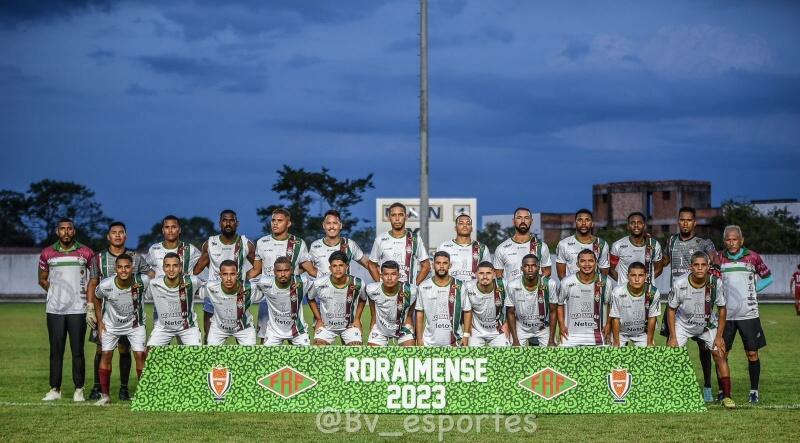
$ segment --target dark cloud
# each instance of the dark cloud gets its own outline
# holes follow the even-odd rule
[[[112,0],[51,0],[47,1],[27,0],[3,0],[0,4],[0,23],[13,26],[21,22],[31,22],[39,20],[46,20],[86,12],[92,10],[107,12],[111,10]]]
[[[266,69],[260,66],[224,64],[206,57],[196,58],[170,54],[154,56],[142,56],[137,59],[154,72],[178,78],[184,81],[187,87],[194,89],[200,87],[216,87],[223,92],[252,94],[261,93],[266,89],[267,83]]]

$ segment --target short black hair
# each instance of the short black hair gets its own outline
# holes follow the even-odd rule
[[[628,271],[635,269],[641,269],[645,271],[646,272],[647,271],[645,265],[641,262],[637,261],[632,263],[631,263],[628,268]]]
[[[464,217],[468,218],[471,222],[472,220],[472,219],[470,215],[465,213],[460,213],[455,219],[456,223],[457,222],[459,218]]]
[[[478,264],[478,268],[484,268],[488,267],[494,269],[494,267],[492,263],[488,261],[483,261]]]
[[[392,260],[386,260],[381,266],[381,270],[387,269],[391,269],[398,270],[398,272],[400,268],[399,265],[396,261]],[[800,268],[800,264],[798,267]]]
[[[178,262],[182,262],[180,255],[175,252],[168,252],[164,257],[162,261],[162,262],[169,258],[176,258],[180,261]]]
[[[521,211],[525,211],[528,212],[532,217],[532,212],[529,208],[525,207],[519,207],[515,209],[513,213],[513,217],[515,217],[517,213]]]
[[[119,226],[120,226],[124,229],[123,230],[127,231],[126,225],[123,222],[119,221],[114,221],[108,225],[108,231],[110,232],[112,228]]]
[[[59,219],[57,223],[57,226],[62,223],[69,223],[73,225],[74,228],[74,223],[72,219],[67,217],[63,217]]]
[[[405,214],[406,212],[407,214],[407,209],[405,205],[399,202],[394,202],[396,203],[391,204],[388,209],[388,210],[390,213],[393,208],[401,208]]]
[[[237,218],[237,215],[235,211],[230,209],[225,209],[220,212],[220,219],[227,214],[230,214],[234,216],[234,218]]]
[[[592,255],[597,261],[597,257],[594,252],[590,249],[583,249],[578,253],[577,257],[580,258],[580,256],[587,254],[588,254]]]
[[[287,219],[291,221],[291,214],[289,210],[283,207],[279,207],[274,209],[271,213],[272,216],[279,214],[283,215],[288,218]]]
[[[451,258],[450,255],[447,251],[441,250],[435,253],[433,259],[434,257],[434,260],[439,257],[444,257],[448,259],[448,262]]]
[[[704,251],[697,251],[692,254],[690,261],[690,263],[693,263],[696,259],[700,258],[704,258],[705,259],[707,263],[711,264],[710,256]]]
[[[121,260],[127,260],[133,263],[133,257],[130,255],[126,253],[121,253],[123,254],[118,255],[115,260],[115,263],[119,262]]]
[[[330,209],[324,213],[323,217],[323,221],[329,216],[333,216],[340,220],[341,220],[341,215],[339,211],[334,209]]]
[[[646,217],[642,212],[637,211],[629,214],[627,218],[627,220],[629,223],[632,217],[638,216],[642,218],[642,220],[646,222],[647,218]]]
[[[678,214],[685,212],[691,213],[694,219],[695,216],[696,218],[696,211],[694,207],[687,206],[683,206],[678,210]]]
[[[526,259],[535,259],[538,265],[540,262],[538,256],[534,254],[531,253],[524,255],[520,263],[524,263]]]
[[[178,217],[172,214],[169,214],[162,219],[162,227],[163,227],[166,221],[173,220],[179,225],[180,225],[180,221]]]
[[[592,211],[586,208],[582,208],[575,212],[575,219],[577,219],[579,215],[584,214],[590,215],[588,216],[593,219],[593,215]]]
[[[220,264],[219,267],[220,271],[223,267],[235,267],[238,271],[238,265],[236,261],[229,259],[225,259],[227,260],[223,260]]]
[[[278,265],[279,264],[289,264],[291,267],[291,261],[288,257],[284,256],[280,256],[276,258],[274,262],[274,266]]]
[[[341,251],[334,251],[334,252],[330,254],[329,259],[328,258],[329,263],[333,263],[333,261],[339,260],[346,264],[350,263],[349,262],[348,255]]]

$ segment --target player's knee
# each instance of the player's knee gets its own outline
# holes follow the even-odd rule
[[[314,345],[319,346],[326,346],[331,344],[323,340],[317,339],[314,340]]]
[[[749,361],[754,362],[752,361],[757,361],[759,358],[758,351],[745,351],[746,353],[746,355]]]

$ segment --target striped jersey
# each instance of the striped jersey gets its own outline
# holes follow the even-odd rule
[[[714,306],[721,307],[727,306],[722,282],[713,276],[709,276],[706,284],[699,288],[695,288],[690,282],[690,273],[676,279],[668,303],[670,308],[676,309],[676,324],[681,326],[692,335],[699,335],[706,329],[716,328],[718,323],[718,313],[714,310]]]
[[[376,263],[380,266],[385,262],[391,260],[395,261],[399,264],[400,270],[400,281],[414,284],[419,271],[419,263],[429,259],[428,251],[418,234],[406,229],[406,235],[402,237],[398,238],[393,237],[388,231],[383,233],[376,237],[369,257],[370,261]]]
[[[532,253],[538,257],[540,268],[552,267],[550,251],[548,245],[531,234],[531,240],[524,242],[516,242],[513,237],[506,240],[496,248],[494,256],[494,268],[498,270],[503,270],[503,278],[509,282],[522,277],[521,264],[524,256]]]
[[[441,243],[436,251],[446,251],[450,256],[451,267],[449,272],[452,277],[464,281],[469,281],[477,278],[476,272],[478,264],[484,261],[492,262],[492,258],[488,247],[476,241],[465,244],[459,244],[455,240],[451,239]]]
[[[221,263],[226,260],[232,260],[237,263],[240,275],[244,276],[251,266],[247,258],[250,251],[250,243],[246,236],[242,235],[237,235],[236,240],[230,244],[225,244],[222,240],[222,235],[213,235],[207,240],[206,245],[209,260],[208,271],[208,280],[219,280],[219,268]]]
[[[313,300],[317,303],[324,326],[328,330],[339,332],[351,327],[355,317],[356,310],[359,300],[365,298],[365,285],[361,278],[348,275],[345,284],[341,287],[337,287],[330,276],[316,279],[308,290],[308,299]]]
[[[628,280],[628,267],[635,262],[640,262],[645,265],[649,264],[653,264],[662,260],[662,252],[660,244],[655,239],[649,238],[644,238],[645,243],[640,246],[635,245],[630,241],[630,236],[626,236],[612,244],[610,251],[610,262],[616,262],[616,270],[618,275],[617,284],[622,285],[626,284]],[[655,280],[655,275],[650,275],[651,280]],[[652,274],[652,270],[647,270],[648,274]],[[645,257],[649,255],[648,260]]]
[[[177,247],[173,248],[166,248],[163,242],[153,244],[149,249],[147,258],[147,262],[154,271],[156,279],[164,275],[163,266],[163,259],[166,254],[172,252],[176,253],[180,256],[184,274],[191,275],[196,264],[199,260],[201,253],[194,245],[186,242],[180,241]]]
[[[289,339],[308,332],[304,318],[303,299],[306,295],[307,289],[300,276],[294,275],[286,288],[279,287],[274,276],[262,275],[257,282],[258,289],[264,297],[262,304],[267,306],[268,312],[266,331],[267,336]]]
[[[686,240],[682,240],[679,234],[674,234],[668,239],[664,254],[670,257],[671,279],[671,289],[678,278],[686,274],[690,271],[691,257],[696,251],[704,251],[713,257],[716,250],[711,240],[700,238],[695,236]]]
[[[336,245],[330,246],[325,243],[323,238],[312,242],[309,248],[309,256],[318,272],[317,273],[318,277],[329,273],[330,264],[328,260],[332,253],[338,251],[345,253],[350,261],[352,267],[352,262],[356,262],[362,259],[364,255],[362,250],[354,240],[348,238],[340,237],[340,241]]]
[[[741,320],[759,318],[759,312],[756,287],[756,278],[765,279],[770,276],[771,272],[758,253],[742,247],[738,254],[734,256],[725,251],[719,255],[719,259],[721,270],[727,309],[727,320]]]
[[[277,258],[283,256],[288,257],[292,263],[292,267],[294,274],[299,275],[301,272],[301,264],[310,260],[306,243],[300,238],[291,234],[285,239],[281,240],[275,239],[274,235],[267,235],[260,238],[256,244],[255,260],[262,261],[262,275],[270,277],[274,275],[274,263]]]
[[[504,280],[501,278],[495,280],[495,290],[486,293],[482,292],[478,286],[477,281],[472,281],[464,282],[464,290],[469,300],[472,312],[472,336],[480,338],[487,338],[494,337],[503,332],[499,329],[504,325],[506,320],[505,311],[505,306],[508,292]]]
[[[146,319],[144,309],[144,297],[150,282],[149,278],[145,275],[134,274],[131,278],[131,285],[125,288],[121,288],[115,276],[107,277],[100,282],[96,289],[96,297],[102,301],[102,318],[105,329],[115,335],[124,335],[132,329],[140,326],[144,327]]]
[[[577,274],[570,275],[561,281],[558,299],[558,304],[564,306],[564,318],[569,335],[597,336],[605,325],[605,310],[611,301],[612,286],[607,277],[597,272],[592,282],[584,283],[579,280]],[[598,344],[602,344],[601,337]]]
[[[517,324],[517,329],[528,334],[534,334],[549,326],[551,309],[551,304],[558,304],[558,292],[556,283],[550,278],[543,276],[539,276],[536,287],[532,290],[528,290],[524,284],[523,278],[516,279],[508,283],[507,288],[508,295],[505,303],[505,307],[513,307]]]
[[[40,255],[38,266],[40,270],[48,272],[49,287],[47,291],[46,306],[46,312],[53,314],[85,314],[86,297],[90,263],[94,254],[92,250],[76,241],[67,249],[62,248],[60,242],[44,248]]]
[[[213,304],[214,310],[212,321],[217,328],[228,333],[238,332],[253,326],[253,316],[248,310],[253,303],[258,303],[263,297],[256,284],[256,280],[247,280],[239,283],[233,293],[229,293],[222,287],[221,280],[211,280],[205,284],[201,291],[202,297]]]
[[[450,285],[440,286],[434,282],[432,278],[428,278],[418,286],[418,294],[415,310],[424,312],[425,322],[425,327],[423,335],[423,342],[425,346],[458,346],[461,338],[463,312],[471,310],[470,300],[463,287],[463,282],[453,278]]]
[[[182,275],[180,284],[175,287],[168,287],[163,276],[154,278],[150,283],[145,295],[145,299],[153,301],[158,315],[156,322],[164,330],[177,332],[183,330],[197,327],[197,317],[193,307],[195,298],[203,283],[197,276]]]
[[[116,261],[117,255],[112,254],[108,249],[104,249],[96,254],[91,261],[90,272],[90,278],[99,281],[112,276],[116,275]],[[151,269],[145,257],[130,249],[126,249],[125,254],[129,255],[133,258],[132,273],[142,275],[147,274]]]
[[[401,335],[399,331],[404,324],[409,311],[414,305],[417,299],[417,290],[416,286],[406,283],[398,283],[399,288],[397,293],[393,295],[387,295],[381,282],[374,282],[367,285],[365,292],[365,296],[375,304],[375,325],[378,331],[383,335],[387,337],[396,337]]]
[[[618,318],[620,321],[620,334],[628,336],[635,336],[647,333],[647,322],[649,318],[660,316],[660,295],[659,291],[655,286],[651,286],[647,294],[643,293],[635,297],[630,291],[627,284],[614,287],[611,297],[611,307],[609,313],[609,318]]]
[[[579,269],[578,262],[578,254],[585,249],[592,250],[595,254],[597,261],[597,269],[607,269],[610,267],[609,256],[609,246],[607,242],[601,238],[594,236],[594,240],[590,243],[583,243],[578,240],[574,234],[563,239],[558,243],[557,248],[556,263],[566,264],[566,272],[565,277],[577,273]]]

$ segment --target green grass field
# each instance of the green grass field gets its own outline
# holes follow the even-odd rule
[[[75,441],[90,440],[111,441],[253,441],[437,441],[437,433],[405,433],[402,437],[378,435],[382,433],[403,431],[404,416],[381,415],[371,432],[362,421],[361,431],[324,434],[317,430],[315,414],[183,413],[132,413],[128,403],[116,402],[108,408],[93,407],[90,402],[76,404],[71,401],[72,388],[69,349],[66,353],[64,369],[64,399],[49,404],[39,401],[48,389],[48,344],[43,304],[0,304],[0,441]],[[762,323],[770,345],[762,351],[761,403],[754,407],[746,403],[749,384],[744,354],[738,339],[731,354],[732,382],[737,409],[731,412],[710,404],[708,412],[700,414],[571,415],[535,417],[536,431],[532,434],[500,432],[496,434],[492,420],[483,422],[482,431],[462,433],[455,429],[443,434],[445,441],[473,442],[494,441],[527,441],[534,439],[581,441],[636,440],[648,439],[666,441],[800,441],[800,386],[798,379],[800,356],[796,347],[800,321],[791,305],[762,305]],[[96,345],[87,342],[87,392],[93,381],[90,362]],[[690,344],[690,352],[700,381],[696,345]],[[118,373],[112,375],[112,399],[118,387]]]

